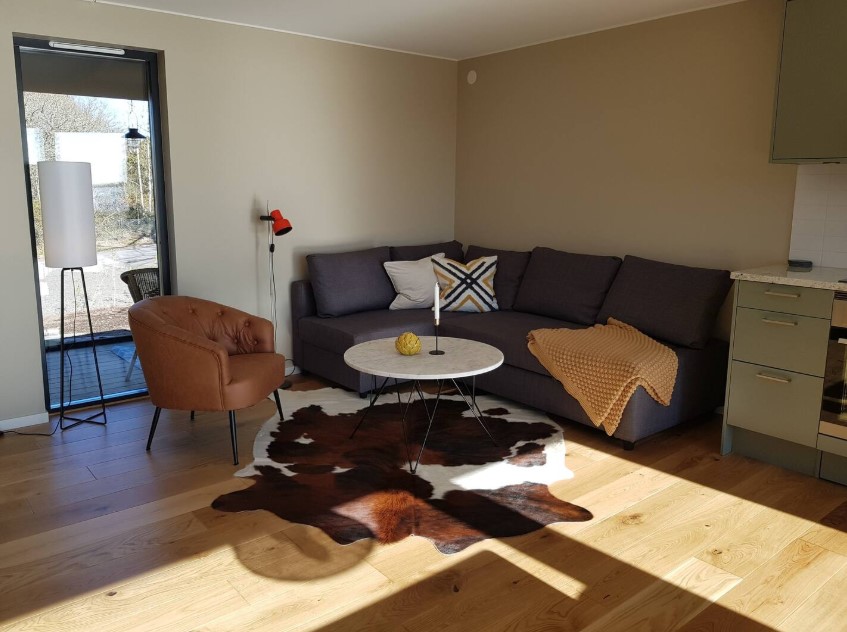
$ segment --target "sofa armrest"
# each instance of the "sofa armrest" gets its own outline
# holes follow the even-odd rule
[[[299,334],[299,323],[300,319],[308,316],[316,316],[317,310],[313,290],[310,281],[306,280],[299,280],[292,282],[290,290],[291,316],[293,361],[295,365],[301,366],[302,354],[302,341]]]

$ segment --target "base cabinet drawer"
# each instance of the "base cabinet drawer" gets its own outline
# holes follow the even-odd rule
[[[732,361],[726,424],[742,428],[814,448],[817,444],[818,437],[819,415],[824,379],[738,361]]]
[[[740,281],[737,306],[791,314],[802,315],[819,318],[829,319],[831,315],[834,292],[829,290],[746,281]]]
[[[830,320],[739,307],[736,311],[734,340],[732,352],[733,359],[822,377],[825,369],[830,325]]]

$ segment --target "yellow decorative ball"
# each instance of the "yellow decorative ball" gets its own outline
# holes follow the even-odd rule
[[[419,337],[413,333],[409,332],[404,332],[395,340],[395,348],[400,354],[409,356],[417,354],[421,351],[421,342]]]

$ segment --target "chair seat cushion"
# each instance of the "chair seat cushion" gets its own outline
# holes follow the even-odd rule
[[[512,311],[501,311],[481,314],[470,314],[462,318],[442,322],[440,333],[444,336],[470,339],[489,344],[499,349],[504,355],[504,363],[516,367],[544,375],[550,375],[527,348],[527,335],[532,329],[547,328],[567,328],[572,329],[583,328],[585,326],[538,315]]]
[[[419,310],[379,310],[346,315],[338,318],[326,319],[313,316],[300,319],[299,330],[302,341],[325,350],[340,354],[356,344],[376,339],[398,336],[402,333],[409,331],[420,336],[434,335],[434,314],[429,308]],[[451,313],[442,312],[441,317],[442,328],[446,322],[465,317],[465,315],[457,312]]]
[[[268,396],[275,389],[281,386],[285,378],[285,358],[282,354],[271,353],[236,354],[229,357],[230,374],[232,379],[230,383],[224,386],[224,404],[226,410],[236,410],[252,406]]]

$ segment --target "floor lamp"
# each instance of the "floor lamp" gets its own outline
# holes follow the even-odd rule
[[[274,350],[276,350],[277,320],[277,301],[274,260],[275,244],[273,238],[275,236],[282,236],[292,231],[291,221],[284,217],[279,210],[272,210],[269,214],[260,216],[260,220],[264,221],[268,223],[269,267],[270,294],[272,310],[272,318],[274,329]],[[285,379],[279,388],[284,389],[290,388],[292,384],[289,380]]]
[[[48,268],[61,268],[60,315],[60,406],[59,427],[63,430],[85,423],[104,425],[107,421],[105,404],[83,267],[97,265],[91,168],[90,162],[43,161],[38,163],[38,175],[42,217],[45,264]],[[100,411],[87,417],[75,417],[66,414],[65,393],[65,274],[70,271],[73,285],[75,270],[80,273],[88,321],[91,344],[100,395]]]

